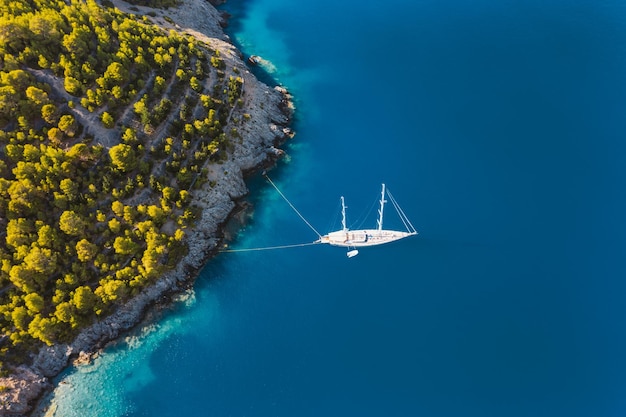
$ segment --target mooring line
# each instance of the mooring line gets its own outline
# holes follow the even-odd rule
[[[280,195],[289,205],[304,222],[321,238],[322,236],[302,215],[280,190],[269,177],[267,174],[263,174],[268,181],[276,190]]]
[[[321,243],[318,241],[313,242],[300,244],[287,245],[267,247],[254,248],[234,249],[227,249],[219,250],[219,252],[226,253],[243,252],[268,250],[281,249],[300,247],[315,245]]]

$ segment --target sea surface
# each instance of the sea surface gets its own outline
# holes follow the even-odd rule
[[[269,175],[309,222],[322,233],[339,226],[339,196],[346,196],[349,225],[374,227],[376,208],[368,215],[384,181],[421,234],[399,242],[363,250],[348,260],[345,249],[319,245],[284,250],[221,254],[205,266],[188,301],[179,303],[150,329],[106,351],[94,364],[65,372],[52,399],[60,417],[223,416],[623,417],[626,411],[626,4],[621,0],[377,0],[345,1],[231,0],[222,8],[232,14],[228,33],[245,53],[263,56],[263,65],[255,70],[265,81],[284,84],[296,96],[296,136],[287,148],[289,156]],[[231,247],[248,248],[311,242],[317,237],[262,177],[251,181],[253,216]],[[402,227],[390,205],[386,206],[386,227]]]

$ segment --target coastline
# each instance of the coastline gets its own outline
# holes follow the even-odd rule
[[[40,403],[55,387],[51,380],[71,364],[89,363],[107,344],[115,341],[142,322],[150,312],[154,312],[171,303],[174,297],[189,288],[206,262],[217,253],[224,225],[237,210],[239,203],[248,193],[245,176],[272,165],[283,153],[278,147],[292,135],[289,126],[293,112],[293,107],[288,92],[280,87],[272,88],[261,82],[248,70],[240,52],[229,41],[222,29],[224,23],[222,14],[205,0],[182,0],[177,7],[164,10],[132,5],[116,0],[115,7],[125,12],[147,16],[156,25],[167,31],[174,30],[191,34],[220,52],[229,72],[234,73],[233,68],[241,69],[236,74],[244,79],[242,98],[245,104],[234,112],[233,119],[247,119],[245,123],[237,125],[242,140],[236,142],[226,161],[208,166],[208,180],[202,187],[191,192],[194,204],[199,205],[202,214],[192,229],[188,229],[186,239],[190,251],[173,270],[168,271],[154,284],[137,296],[118,308],[114,313],[84,329],[70,344],[60,344],[42,347],[30,366],[19,365],[11,376],[0,378],[0,415],[20,417],[30,415],[49,415],[46,408],[50,405]],[[235,125],[232,120],[226,128]]]

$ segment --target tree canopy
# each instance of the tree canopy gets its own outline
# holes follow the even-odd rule
[[[219,53],[189,36],[156,27],[147,17],[131,16],[111,7],[104,7],[92,0],[0,0],[0,131],[0,315],[0,351],[10,359],[40,345],[69,340],[81,328],[113,310],[120,303],[139,293],[165,270],[174,266],[185,252],[185,230],[194,220],[190,184],[205,184],[206,162],[219,163],[237,136],[222,129],[242,94],[242,79],[226,66]],[[160,6],[174,5],[172,0],[160,0]]]

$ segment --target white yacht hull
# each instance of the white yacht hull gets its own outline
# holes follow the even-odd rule
[[[391,242],[405,238],[417,234],[416,232],[408,232],[388,230],[368,229],[362,230],[341,230],[333,232],[321,237],[317,242],[324,243],[336,246],[352,248],[374,246]]]

